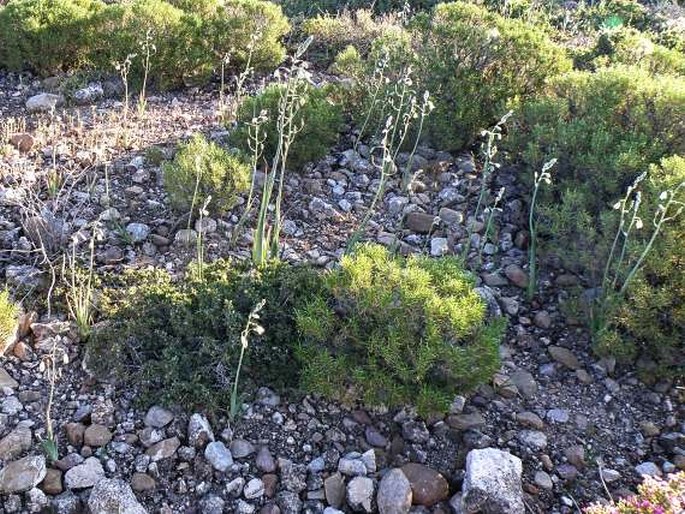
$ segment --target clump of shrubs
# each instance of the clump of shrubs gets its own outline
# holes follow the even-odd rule
[[[87,64],[90,54],[92,19],[105,8],[105,4],[97,0],[19,0],[11,2],[0,10],[0,66],[13,70],[21,70],[28,67],[43,75],[47,75],[80,67]]]
[[[295,170],[326,155],[337,140],[342,123],[341,107],[333,102],[330,87],[317,88],[303,82],[297,84],[299,99],[296,106],[297,110],[293,120],[293,125],[298,131],[290,148],[287,159],[287,168]],[[250,143],[249,126],[252,119],[265,110],[268,119],[261,127],[261,138],[265,137],[263,157],[270,165],[278,148],[279,128],[278,130],[279,108],[287,87],[282,84],[272,84],[256,96],[245,99],[238,111],[238,128],[232,133],[231,142],[245,153],[251,153]]]
[[[563,48],[554,43],[544,32],[521,20],[506,18],[481,6],[460,1],[437,5],[430,18],[421,28],[417,53],[420,59],[418,75],[421,79],[421,88],[430,91],[435,103],[435,111],[427,122],[427,134],[435,146],[447,150],[457,150],[474,142],[481,131],[495,122],[508,110],[541,91],[546,79],[571,69],[571,63]]]
[[[11,300],[8,289],[0,290],[0,356],[4,353],[8,346],[8,345],[12,343],[16,334],[18,321],[19,309],[17,305]]]
[[[106,4],[98,0],[16,0],[0,11],[0,66],[15,70],[31,69],[45,76],[60,71],[90,70],[111,71],[113,62],[123,62],[128,55],[138,55],[132,62],[130,78],[135,81],[143,75],[142,43],[149,37],[152,50],[149,74],[157,87],[166,88],[179,86],[189,82],[205,82],[224,59],[229,61],[229,69],[243,71],[249,58],[251,67],[258,71],[269,69],[281,62],[286,53],[280,39],[290,31],[290,26],[280,7],[272,3],[259,0],[203,0],[201,5],[185,0],[135,0],[131,2]]]
[[[680,514],[685,508],[685,472],[679,472],[668,476],[665,480],[657,477],[645,476],[643,482],[638,487],[638,494],[608,504],[596,503],[584,509],[584,514]]]
[[[382,246],[366,245],[357,248],[354,254],[343,258],[340,268],[326,275],[321,293],[313,296],[297,312],[297,325],[303,339],[298,355],[303,368],[302,381],[304,389],[352,403],[361,397],[367,404],[393,406],[414,403],[422,413],[444,411],[456,394],[487,380],[498,367],[498,345],[501,333],[501,324],[487,322],[485,305],[474,289],[472,280],[454,258],[431,259],[423,257],[394,258]]]
[[[318,277],[310,268],[276,264],[257,270],[238,263],[218,261],[204,266],[202,276],[192,271],[175,282],[164,270],[137,271],[118,278],[104,291],[101,308],[105,320],[98,325],[88,343],[89,367],[99,376],[107,376],[142,388],[143,400],[158,401],[160,396],[169,402],[220,411],[227,410],[241,344],[240,334],[251,311],[262,299],[266,300],[260,321],[265,330],[262,336],[252,336],[245,356],[242,377],[254,376],[258,386],[292,387],[297,385],[299,371],[293,364],[293,352],[297,337],[293,316],[296,303],[310,291],[316,291]]]
[[[172,205],[176,209],[186,213],[194,206],[197,210],[211,197],[208,207],[212,212],[223,214],[234,206],[240,194],[246,191],[250,184],[250,167],[238,154],[231,154],[213,142],[209,142],[200,134],[196,134],[186,143],[182,145],[172,161],[163,165],[164,184]]]

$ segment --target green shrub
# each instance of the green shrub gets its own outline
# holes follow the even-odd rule
[[[302,127],[291,146],[287,160],[289,169],[299,169],[306,163],[314,161],[326,155],[337,140],[342,123],[341,108],[331,103],[328,88],[317,88],[307,85],[301,91],[302,106],[295,117],[295,127]],[[250,152],[248,140],[248,123],[263,110],[267,112],[268,120],[262,127],[266,138],[263,157],[270,163],[277,149],[278,133],[277,126],[279,102],[285,89],[284,85],[274,84],[269,86],[257,96],[247,98],[238,110],[238,128],[232,133],[231,142],[246,153]]]
[[[250,167],[238,155],[232,155],[213,142],[208,142],[201,134],[197,134],[181,147],[173,161],[163,166],[164,184],[173,206],[180,211],[188,212],[193,205],[197,211],[211,194],[209,210],[222,215],[234,206],[239,194],[247,190],[250,183]]]
[[[345,11],[337,15],[324,14],[305,20],[301,27],[304,34],[313,37],[313,48],[310,48],[310,56],[314,53],[314,58],[327,64],[339,53],[349,46],[354,46],[364,58],[370,53],[374,41],[381,37],[395,38],[405,31],[397,16],[374,16],[372,10],[362,9],[356,11]]]
[[[79,67],[87,61],[89,50],[88,45],[92,36],[90,19],[105,8],[105,4],[97,0],[14,0],[0,10],[0,66],[13,70],[30,69],[44,76]]]
[[[562,48],[554,44],[545,33],[520,20],[507,19],[482,7],[462,2],[437,5],[430,20],[423,29],[418,54],[421,60],[417,76],[422,78],[420,87],[430,91],[435,103],[435,111],[427,121],[427,132],[435,146],[448,150],[457,150],[473,142],[481,131],[495,122],[511,107],[537,93],[542,87],[546,78],[570,69],[571,63]]]
[[[298,354],[303,369],[302,384],[304,389],[330,397],[351,401],[362,398],[366,403],[392,406],[408,403],[416,404],[422,413],[445,409],[455,394],[489,379],[498,367],[498,345],[501,329],[500,324],[485,324],[485,305],[473,288],[473,283],[454,258],[432,259],[414,256],[406,260],[394,258],[381,246],[359,246],[354,255],[343,258],[341,267],[325,276],[322,293],[311,296],[306,305],[297,311],[297,325],[304,339]]]
[[[681,242],[685,233],[685,217],[681,214],[677,219],[665,226],[665,230],[656,242],[656,246],[639,276],[629,287],[626,301],[618,305],[613,313],[608,333],[599,341],[598,349],[599,353],[623,356],[625,362],[641,355],[654,362],[659,368],[658,376],[685,376],[685,248]],[[656,209],[657,199],[661,192],[685,181],[685,158],[681,156],[672,156],[651,167],[649,175],[649,190],[645,195],[645,221],[651,218],[651,214]],[[643,239],[647,237],[653,227],[648,221]],[[685,202],[685,193],[681,191],[680,200]]]
[[[144,54],[141,44],[146,38],[149,31],[155,49],[150,59],[150,79],[159,89],[183,84],[186,63],[185,56],[189,42],[183,36],[183,11],[162,0],[135,0],[131,3],[111,4],[94,19],[94,32],[91,56],[92,65],[101,70],[111,70],[114,62],[123,62],[129,54],[136,54],[131,67],[131,79],[135,82],[140,80],[144,72]]]
[[[653,73],[667,73],[685,74],[685,56],[680,52],[655,43],[646,35],[634,29],[625,28],[618,30],[605,31],[599,38],[597,43],[590,56],[595,66],[603,66],[617,64],[634,65],[642,67]]]
[[[98,374],[110,375],[129,384],[139,386],[144,393],[142,401],[152,403],[164,400],[194,407],[222,411],[228,409],[232,384],[240,348],[240,333],[250,312],[259,301],[266,300],[260,321],[265,330],[263,336],[251,336],[241,377],[255,377],[246,387],[268,385],[277,387],[296,386],[299,376],[293,354],[297,337],[294,319],[294,308],[306,292],[317,291],[318,275],[308,268],[273,264],[261,270],[250,270],[246,266],[218,260],[204,267],[203,278],[192,272],[175,283],[165,271],[130,272],[104,291],[102,305],[105,321],[99,324],[88,343],[89,365]]]
[[[540,169],[542,164],[552,158],[558,158],[552,190],[556,192],[557,200],[563,190],[574,190],[584,197],[585,206],[592,215],[596,216],[620,197],[637,175],[667,155],[685,154],[685,127],[681,122],[685,113],[685,79],[666,76],[653,76],[646,70],[634,67],[617,67],[594,72],[572,72],[552,79],[539,99],[525,106],[519,119],[520,123],[512,139],[515,148],[523,151],[524,162],[532,169]]]
[[[19,310],[18,306],[10,299],[8,289],[0,290],[0,355],[7,349],[7,344],[13,342],[11,341],[16,333],[17,329]]]
[[[356,9],[373,9],[377,14],[404,11],[407,6],[411,12],[426,10],[431,8],[438,3],[438,0],[382,0],[371,2],[362,0],[278,0],[276,2],[283,6],[284,12],[290,17],[302,17],[306,18],[321,14],[333,14]]]

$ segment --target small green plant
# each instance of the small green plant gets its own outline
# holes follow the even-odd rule
[[[537,287],[537,225],[535,217],[535,209],[539,190],[542,184],[551,184],[551,175],[550,171],[556,163],[556,159],[552,159],[543,165],[541,172],[535,172],[534,177],[533,193],[529,210],[529,216],[528,221],[530,237],[529,248],[529,278],[527,291],[528,299],[531,300],[535,294]]]
[[[69,363],[69,357],[65,350],[57,345],[57,338],[53,338],[53,343],[51,352],[42,359],[39,366],[39,371],[45,375],[49,383],[49,391],[48,400],[45,413],[46,437],[41,440],[41,446],[49,462],[53,463],[59,459],[59,449],[57,440],[54,431],[52,416],[52,411],[56,382],[61,375],[62,371],[61,365],[65,365]]]
[[[66,298],[70,315],[76,324],[82,341],[86,341],[90,334],[93,321],[94,295],[94,239],[90,239],[89,246],[89,255],[88,266],[85,271],[80,270],[77,262],[76,251],[76,242],[72,242],[72,252],[70,256],[63,259],[62,274],[66,283]]]
[[[10,298],[9,292],[6,288],[0,291],[0,350],[3,350],[0,354],[4,354],[10,344],[12,344],[16,335],[18,323],[19,308]]]
[[[138,113],[141,117],[145,112],[147,104],[147,89],[148,79],[151,67],[151,57],[157,52],[157,48],[154,42],[152,30],[148,28],[144,39],[139,43],[143,59],[143,76],[141,88],[138,101]]]
[[[493,161],[498,151],[497,142],[501,140],[504,126],[513,113],[509,111],[491,128],[483,131],[480,135],[485,139],[481,144],[481,151],[484,160],[483,165],[482,174],[480,178],[480,189],[478,199],[472,220],[467,222],[467,234],[466,245],[462,252],[461,257],[462,264],[465,266],[468,261],[472,243],[472,238],[476,224],[481,213],[481,209],[484,205],[488,190],[490,179],[492,175],[500,165]]]
[[[595,503],[583,509],[583,514],[680,514],[685,508],[685,472],[681,471],[670,475],[665,479],[649,476],[644,476],[643,481],[638,487],[638,494],[621,499],[617,502],[612,500],[607,503]]]
[[[293,84],[272,84],[257,96],[246,98],[238,110],[238,127],[231,136],[231,142],[247,154],[250,150],[249,145],[249,124],[256,115],[264,110],[269,120],[261,127],[266,137],[264,148],[264,156],[270,163],[275,158],[281,142],[279,122],[284,99],[288,99],[288,108],[291,112],[293,127],[297,127],[297,132],[289,144],[287,164],[290,170],[298,170],[306,163],[315,161],[325,155],[337,141],[342,119],[340,107],[333,104],[329,96],[329,88],[316,88],[309,85],[302,76],[286,81]]]
[[[171,201],[172,206],[178,210],[187,213],[194,209],[195,202],[203,206],[209,196],[213,197],[212,212],[225,213],[235,205],[238,196],[249,188],[250,174],[249,166],[240,156],[230,154],[213,142],[209,142],[200,134],[196,134],[186,143],[182,145],[172,161],[163,165],[164,184]]]
[[[393,258],[385,248],[375,245],[358,245],[354,254],[343,256],[341,267],[325,275],[323,291],[312,296],[297,312],[297,325],[304,341],[297,355],[303,368],[302,385],[305,390],[350,402],[360,399],[371,405],[396,406],[409,403],[416,405],[422,414],[445,410],[455,394],[488,380],[498,366],[498,343],[503,327],[501,323],[487,323],[484,302],[473,288],[473,281],[455,258],[430,259],[425,257]]]
[[[241,333],[240,338],[240,354],[234,378],[229,410],[229,418],[233,421],[239,412],[239,398],[238,389],[240,374],[242,367],[244,356],[249,344],[249,336],[253,333],[259,336],[264,335],[264,328],[259,324],[260,312],[263,308],[266,302],[265,300],[261,300],[249,314],[245,327]]]

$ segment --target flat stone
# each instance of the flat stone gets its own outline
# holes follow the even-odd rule
[[[409,463],[404,465],[401,469],[409,482],[411,487],[414,504],[430,507],[441,501],[447,499],[449,495],[449,485],[444,477],[436,471],[424,465],[416,463]]]
[[[344,480],[341,474],[336,472],[324,480],[324,489],[327,502],[332,506],[336,508],[341,508],[344,502],[346,493]]]
[[[656,476],[658,477],[662,475],[662,472],[656,464],[652,462],[644,462],[635,467],[636,473],[640,476],[644,475],[651,476]]]
[[[171,411],[160,406],[152,406],[148,411],[144,419],[144,424],[149,427],[162,428],[172,422],[175,416]]]
[[[71,468],[65,474],[65,484],[68,489],[85,489],[93,486],[105,477],[105,472],[99,460],[94,457],[89,457],[81,464]]]
[[[210,424],[206,417],[200,413],[195,413],[190,418],[188,426],[188,445],[195,448],[203,448],[210,442],[214,441],[215,437]]]
[[[7,387],[12,389],[16,389],[19,385],[17,381],[9,375],[9,373],[2,367],[0,367],[0,387]]]
[[[19,425],[0,441],[0,460],[5,461],[10,461],[15,459],[31,448],[32,442],[32,434],[31,429],[23,425]]]
[[[547,329],[551,328],[552,320],[550,315],[547,311],[543,310],[536,313],[534,317],[534,323],[538,328]]]
[[[264,484],[262,480],[258,478],[254,478],[248,481],[243,490],[244,497],[248,500],[256,499],[260,498],[264,496],[265,488]]]
[[[231,453],[233,458],[242,459],[247,457],[255,452],[255,447],[250,442],[243,439],[235,439],[229,445]]]
[[[413,495],[410,482],[401,469],[396,468],[387,472],[380,481],[376,500],[379,514],[406,514],[410,511],[413,499]]]
[[[432,231],[436,217],[430,214],[418,212],[411,212],[406,216],[405,225],[411,232],[426,234]]]
[[[150,447],[145,453],[145,454],[149,456],[153,462],[156,462],[173,456],[181,444],[178,437],[172,437],[159,442]]]
[[[469,414],[460,414],[448,416],[446,421],[449,426],[457,430],[465,430],[483,427],[485,424],[485,420],[479,412]]]
[[[375,488],[373,480],[367,477],[356,476],[350,481],[347,487],[347,502],[354,511],[359,511],[369,513],[373,512],[374,508],[374,496]]]
[[[520,514],[525,512],[521,479],[522,471],[522,462],[518,457],[494,448],[470,450],[466,459],[466,469],[462,489],[461,506],[464,512],[481,512],[485,514]]]
[[[95,424],[86,428],[84,433],[83,440],[85,445],[93,447],[101,447],[106,445],[112,440],[112,434],[106,426]]]
[[[544,427],[544,423],[542,419],[536,414],[529,411],[525,411],[516,415],[518,423],[525,427],[532,428],[536,430],[542,430]]]
[[[551,478],[549,474],[544,471],[538,471],[535,473],[534,480],[536,485],[545,490],[553,490],[553,483]]]
[[[156,482],[152,477],[145,473],[136,472],[132,475],[131,480],[131,487],[134,491],[139,492],[144,492],[154,490],[156,486]]]
[[[527,447],[535,451],[540,451],[544,450],[547,446],[547,437],[543,432],[531,430],[524,430],[518,433],[518,438],[521,443]]]
[[[431,256],[435,257],[439,257],[445,255],[449,253],[449,246],[447,238],[439,237],[432,238],[430,243],[431,247],[430,252]]]
[[[214,469],[220,472],[226,472],[233,464],[233,459],[230,450],[225,446],[223,442],[217,441],[208,444],[204,453],[206,459],[207,459]]]
[[[515,264],[509,264],[504,270],[505,275],[509,280],[513,284],[520,288],[526,288],[528,285],[528,277],[524,270],[519,266]]]
[[[13,494],[27,491],[35,487],[45,478],[46,472],[46,463],[45,459],[42,455],[26,456],[19,460],[7,463],[0,471],[0,494]]]
[[[133,243],[138,243],[143,241],[147,238],[150,233],[151,228],[147,225],[142,223],[130,223],[126,226],[126,230],[130,237]]]
[[[41,482],[40,487],[43,492],[52,496],[56,496],[62,493],[64,489],[62,483],[63,474],[59,469],[48,468],[46,471],[46,475],[43,481]]]
[[[262,446],[258,451],[255,460],[255,464],[257,468],[261,471],[265,473],[273,473],[276,469],[276,463],[272,455],[269,450],[267,446]]]
[[[40,93],[29,98],[26,102],[26,108],[29,113],[48,112],[64,104],[65,100],[63,96],[49,93]]]
[[[533,398],[537,393],[538,389],[538,385],[532,374],[524,370],[517,370],[510,375],[509,379],[516,387],[523,397],[528,399]]]
[[[546,418],[550,421],[554,423],[561,424],[569,422],[570,416],[569,411],[565,409],[551,409],[547,411]]]
[[[137,500],[130,486],[122,480],[116,479],[101,479],[95,486],[91,492],[88,501],[88,507],[91,514],[147,514],[148,512]]]
[[[583,446],[579,445],[574,445],[564,450],[564,454],[569,462],[571,464],[577,468],[581,469],[586,465],[585,458],[585,450]]]
[[[572,370],[577,370],[582,367],[577,357],[568,349],[563,347],[557,346],[550,346],[548,349],[550,356],[556,361],[562,364],[568,368]]]
[[[556,471],[557,475],[565,481],[573,481],[578,475],[578,469],[574,466],[570,464],[561,464],[556,467]]]

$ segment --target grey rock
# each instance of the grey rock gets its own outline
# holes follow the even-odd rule
[[[401,469],[396,468],[387,472],[380,481],[376,502],[380,514],[405,514],[409,512],[411,507],[413,497],[410,483],[404,474]]]
[[[225,501],[220,497],[216,495],[207,495],[200,500],[200,509],[203,514],[222,514],[224,511]]]
[[[565,409],[551,409],[547,412],[546,416],[549,421],[560,424],[566,423],[569,421],[570,417],[569,411]]]
[[[0,471],[0,494],[12,494],[27,491],[35,487],[45,478],[46,472],[46,464],[45,457],[37,455],[22,458],[19,460],[7,463]]]
[[[431,248],[430,252],[432,257],[439,257],[445,255],[449,252],[449,248],[448,239],[441,237],[435,237],[431,239]]]
[[[144,424],[149,427],[162,428],[172,422],[174,418],[174,414],[170,411],[160,406],[152,406],[148,411],[145,416],[144,420]]]
[[[411,442],[418,443],[424,443],[428,441],[430,437],[430,433],[423,421],[407,421],[402,426],[402,434],[403,438]]]
[[[578,474],[578,469],[574,466],[570,464],[561,464],[556,467],[556,471],[557,475],[565,481],[570,481],[575,480]]]
[[[207,459],[214,469],[221,472],[226,472],[233,464],[233,459],[230,450],[225,446],[223,442],[217,441],[208,444],[204,453],[206,459]]]
[[[641,476],[643,475],[652,476],[661,476],[662,472],[656,464],[652,462],[644,462],[635,467],[636,473]]]
[[[521,267],[515,264],[509,264],[504,270],[506,277],[515,285],[520,288],[526,288],[528,285],[528,277]]]
[[[72,97],[75,102],[80,105],[86,105],[97,101],[103,98],[104,92],[102,85],[98,83],[91,83],[85,87],[77,90],[73,93]]]
[[[549,474],[544,471],[536,471],[534,478],[535,484],[545,490],[553,490],[553,483],[551,478]]]
[[[88,457],[83,463],[72,468],[67,471],[64,476],[66,489],[82,489],[92,487],[105,477],[105,472],[99,460],[94,457]]]
[[[245,498],[249,500],[254,499],[261,498],[264,494],[264,484],[262,480],[258,478],[254,478],[248,481],[243,490],[243,494]]]
[[[568,349],[563,347],[557,346],[550,346],[548,349],[550,356],[556,361],[562,364],[568,368],[572,370],[576,370],[581,368],[581,364],[575,355]]]
[[[487,312],[489,318],[498,318],[502,317],[502,311],[500,307],[495,294],[493,290],[487,285],[483,285],[474,289],[477,294],[481,297],[487,306]]]
[[[357,476],[350,481],[347,487],[347,502],[352,509],[353,510],[359,512],[365,512],[369,513],[373,512],[375,486],[372,479],[365,477]]]
[[[264,446],[259,449],[259,450],[255,459],[255,464],[258,469],[263,472],[268,473],[273,473],[276,469],[276,463],[268,448]]]
[[[547,446],[547,439],[546,435],[542,432],[533,430],[524,430],[518,433],[518,437],[519,441],[525,446],[535,451],[540,451],[544,450]]]
[[[153,462],[156,462],[173,456],[180,445],[180,440],[176,437],[172,437],[159,442],[150,447],[145,453],[146,455],[150,457]]]
[[[2,367],[0,367],[0,388],[6,388],[16,389],[19,385],[17,381]]]
[[[229,445],[232,456],[237,459],[242,459],[249,456],[255,452],[255,447],[250,442],[243,439],[235,439]]]
[[[521,479],[522,471],[522,463],[520,459],[510,454],[494,448],[487,448],[480,450],[471,450],[467,456],[466,471],[462,488],[461,506],[465,512],[481,512],[485,514],[519,514],[525,512]]]
[[[17,458],[23,453],[31,448],[32,440],[32,434],[31,429],[26,426],[20,424],[0,441],[0,460],[5,461],[10,461]]]
[[[288,459],[278,458],[278,468],[280,469],[281,477],[281,485],[288,491],[298,493],[306,489],[306,480],[307,470],[306,466],[294,463]]]
[[[422,505],[426,507],[430,507],[448,498],[449,494],[449,484],[442,474],[422,464],[414,463],[409,463],[404,465],[401,469],[409,482],[411,487],[414,505]]]
[[[509,376],[509,380],[514,384],[523,397],[529,399],[535,396],[538,390],[538,385],[532,374],[524,370],[517,370]]]
[[[608,483],[613,483],[617,481],[621,478],[621,474],[617,471],[612,469],[601,469],[601,475],[605,482]]]
[[[81,501],[72,491],[65,491],[65,492],[53,498],[51,502],[51,509],[54,514],[78,514],[82,513],[83,509]]]
[[[26,102],[26,108],[29,113],[49,112],[63,105],[65,100],[63,96],[49,93],[40,93],[29,98]]]
[[[190,418],[188,426],[188,445],[195,448],[202,448],[207,444],[214,441],[215,437],[210,424],[206,417],[200,413],[195,413]]]
[[[280,507],[282,514],[300,514],[302,507],[302,502],[299,497],[297,493],[290,491],[280,491],[276,497],[276,504]]]
[[[413,232],[426,234],[432,231],[435,224],[440,221],[438,217],[437,219],[434,215],[418,212],[411,212],[406,217],[405,224],[408,229]]]
[[[130,237],[133,243],[139,243],[145,240],[149,235],[151,230],[149,226],[143,223],[130,223],[126,226],[126,230]]]
[[[1,408],[2,412],[11,416],[15,415],[22,411],[24,407],[20,400],[16,396],[12,395],[4,398],[1,403]]]
[[[7,284],[11,287],[16,289],[31,288],[38,288],[42,285],[44,280],[42,271],[34,266],[26,265],[8,265],[5,269],[5,277]]]
[[[49,505],[49,501],[45,493],[41,490],[37,488],[33,488],[25,494],[27,508],[30,513],[37,513],[44,512],[44,509]]]
[[[345,483],[341,473],[335,473],[324,480],[324,489],[327,502],[331,505],[336,508],[342,507],[345,497]]]
[[[364,463],[358,458],[349,458],[345,457],[341,458],[338,464],[338,471],[343,474],[349,476],[361,476],[366,475],[367,469]]]
[[[118,514],[122,513],[131,514],[147,514],[148,511],[138,502],[130,486],[122,480],[116,479],[102,479],[96,484],[91,492],[88,500],[88,504],[91,514]]]
[[[259,404],[270,407],[274,408],[280,404],[280,396],[270,389],[265,387],[261,387],[257,392],[257,396],[256,400]]]

